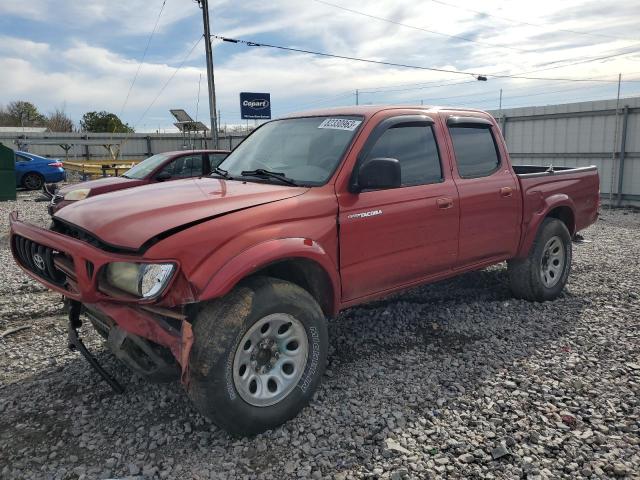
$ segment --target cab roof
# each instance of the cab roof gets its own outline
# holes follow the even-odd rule
[[[463,112],[487,114],[487,112],[477,109],[449,107],[443,106],[415,105],[358,105],[356,106],[348,106],[327,108],[310,110],[292,113],[285,116],[283,118],[303,117],[312,116],[319,116],[360,115],[367,119],[382,111],[389,110],[419,110],[432,112],[436,112],[441,110]]]

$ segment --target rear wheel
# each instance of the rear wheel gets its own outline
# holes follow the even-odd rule
[[[527,259],[512,259],[508,263],[508,272],[511,290],[515,297],[533,301],[545,301],[555,299],[560,295],[566,284],[570,273],[572,258],[572,247],[570,234],[565,224],[560,220],[553,218],[546,218],[540,227]]]
[[[44,184],[44,180],[43,176],[35,172],[31,172],[24,175],[22,179],[22,183],[23,187],[32,190],[40,190]]]
[[[296,415],[309,401],[320,382],[326,364],[328,340],[326,322],[320,306],[308,292],[294,284],[274,278],[256,277],[245,282],[223,298],[204,304],[194,318],[194,340],[189,365],[191,376],[188,393],[199,411],[230,433],[241,435],[256,434],[279,425]]]

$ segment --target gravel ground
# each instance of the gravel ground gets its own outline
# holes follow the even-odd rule
[[[80,356],[66,351],[66,325],[59,298],[28,278],[13,264],[7,244],[7,214],[17,208],[30,221],[46,225],[45,204],[32,202],[37,194],[21,193],[17,202],[0,203],[0,332],[23,325],[31,327],[0,339],[0,478],[100,478],[392,478],[592,478],[615,477],[640,478],[640,234],[640,213],[629,210],[604,211],[602,219],[583,234],[592,242],[574,247],[574,268],[565,295],[556,301],[542,304],[510,299],[504,264],[346,311],[330,323],[331,345],[328,372],[312,404],[295,419],[273,431],[249,439],[232,438],[195,412],[179,384],[150,385],[118,364],[92,331],[84,331],[85,339],[101,361],[127,387],[125,395],[115,395]]]

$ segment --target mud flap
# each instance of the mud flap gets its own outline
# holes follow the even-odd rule
[[[89,363],[102,377],[111,387],[113,391],[119,394],[124,393],[124,388],[110,375],[102,367],[95,358],[88,350],[80,338],[78,333],[78,329],[82,324],[80,319],[81,305],[78,301],[70,301],[69,305],[68,344],[68,348],[72,351],[77,351],[83,355]]]

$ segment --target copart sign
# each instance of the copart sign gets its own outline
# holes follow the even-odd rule
[[[271,119],[271,110],[270,93],[261,93],[241,92],[240,95],[241,119]]]

